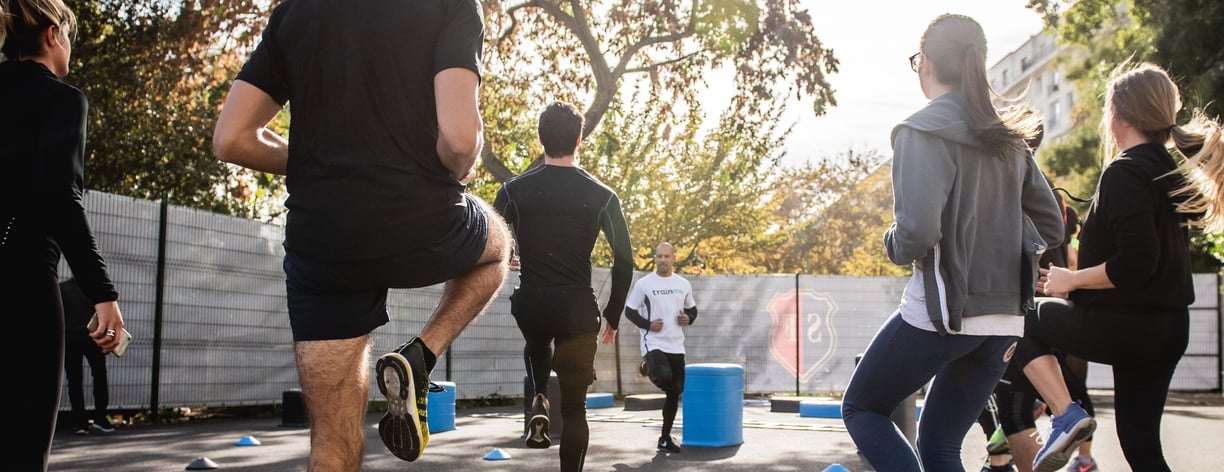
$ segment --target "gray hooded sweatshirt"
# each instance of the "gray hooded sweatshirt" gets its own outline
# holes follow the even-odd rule
[[[963,318],[987,315],[1022,315],[1032,304],[1037,259],[1042,251],[1061,244],[1063,235],[1062,214],[1051,189],[1030,153],[1018,152],[1002,158],[982,148],[965,123],[962,93],[955,91],[938,97],[894,128],[892,135],[893,152],[894,224],[883,235],[888,258],[897,265],[913,264],[915,280],[911,280],[910,288],[922,287],[928,317],[940,335],[961,332]]]

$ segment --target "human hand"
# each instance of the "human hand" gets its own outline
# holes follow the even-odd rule
[[[662,319],[656,319],[651,322],[650,327],[650,331],[654,332],[658,332],[663,329],[664,323]]]
[[[121,343],[118,334],[123,332],[124,323],[120,309],[116,301],[96,303],[94,307],[98,322],[96,328],[88,334],[102,350],[103,354],[109,354]]]
[[[690,322],[690,318],[685,314],[684,313],[680,313],[677,318],[679,326],[688,326]]]
[[[610,325],[605,325],[603,332],[601,334],[601,338],[600,340],[602,344],[611,344],[615,341],[617,330],[611,328]]]
[[[1036,290],[1043,294],[1060,298],[1066,298],[1068,294],[1076,289],[1075,284],[1075,272],[1066,268],[1052,266],[1049,268],[1044,268],[1040,269],[1040,274],[1037,285]]]

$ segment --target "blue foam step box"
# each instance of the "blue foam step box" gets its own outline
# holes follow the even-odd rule
[[[586,409],[609,408],[614,407],[615,403],[613,393],[588,393],[586,397]]]
[[[831,418],[841,418],[841,401],[832,399],[804,399],[799,404],[799,409],[800,417]]]
[[[743,443],[743,411],[744,371],[741,365],[722,363],[686,365],[682,407],[683,411],[683,446],[716,447],[736,446]]]
[[[444,432],[456,429],[455,422],[456,386],[454,382],[444,382],[433,382],[442,387],[444,391],[438,392],[428,392],[427,419],[430,433]]]

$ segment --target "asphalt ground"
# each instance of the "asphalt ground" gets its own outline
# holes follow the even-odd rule
[[[805,418],[796,413],[772,412],[768,400],[744,400],[742,445],[719,447],[684,447],[682,453],[664,453],[655,448],[661,425],[660,410],[626,411],[618,400],[613,407],[588,410],[591,438],[585,471],[827,471],[835,463],[853,472],[873,470],[858,454],[840,419]],[[58,431],[53,444],[49,471],[180,471],[209,461],[220,471],[305,471],[310,432],[305,428],[281,426],[281,418],[215,418],[174,424],[119,425],[113,433],[76,436],[69,430]],[[455,429],[432,434],[424,455],[415,462],[403,462],[386,451],[376,431],[382,413],[368,414],[363,471],[546,471],[559,469],[557,442],[549,449],[528,449],[522,444],[523,415],[521,406],[461,408],[455,414]],[[1170,396],[1161,430],[1166,454],[1174,471],[1224,471],[1224,394],[1179,392]],[[1093,449],[1101,472],[1130,471],[1118,448],[1111,391],[1092,392],[1099,424]],[[977,426],[967,434],[962,451],[966,471],[978,472],[985,458],[985,437]],[[683,445],[683,407],[673,434]],[[485,456],[497,448],[510,459],[486,461]],[[238,445],[253,438],[259,445]],[[1049,427],[1044,419],[1038,427]]]

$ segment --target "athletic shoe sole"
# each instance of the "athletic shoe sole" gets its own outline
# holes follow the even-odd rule
[[[386,398],[388,411],[379,423],[379,434],[385,446],[397,457],[406,461],[413,461],[420,457],[424,448],[422,427],[416,409],[417,401],[413,378],[410,365],[404,357],[397,353],[393,352],[385,354],[379,358],[376,365],[377,383],[382,394]]]
[[[532,417],[529,422],[529,434],[525,441],[526,447],[536,449],[544,449],[550,447],[551,443],[549,432],[549,418],[545,415],[539,414]]]
[[[1033,465],[1034,472],[1059,472],[1067,463],[1080,444],[1091,437],[1096,427],[1096,421],[1090,417],[1086,417],[1074,425],[1067,434],[1063,434],[1058,437],[1051,437],[1052,444],[1042,450],[1043,454],[1039,454]]]

